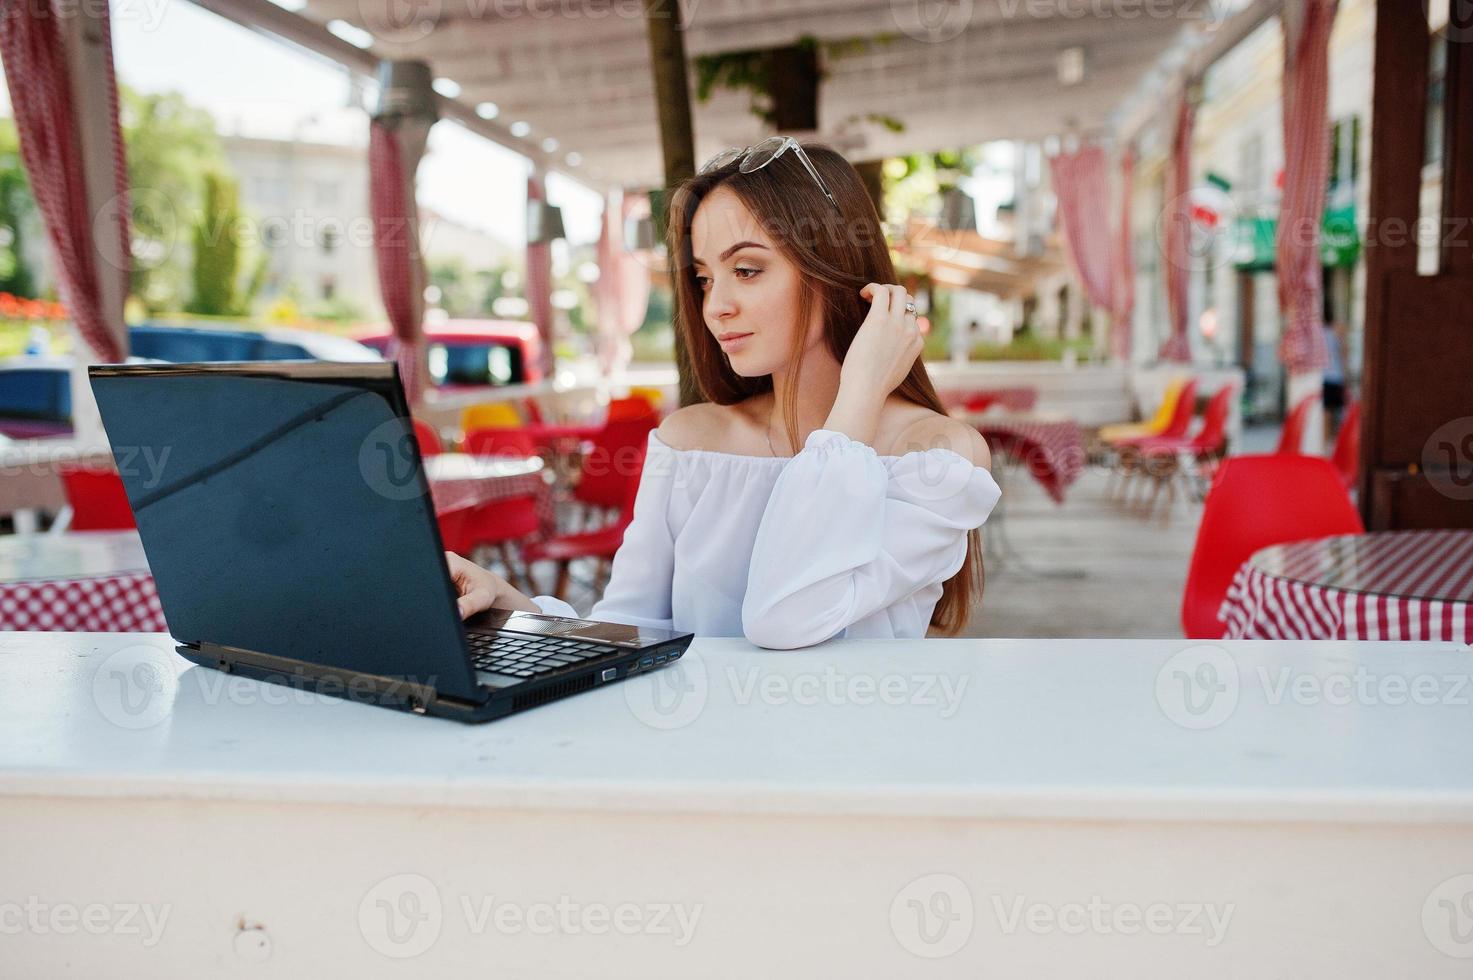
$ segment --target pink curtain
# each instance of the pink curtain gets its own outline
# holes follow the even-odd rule
[[[422,299],[417,294],[418,237],[407,199],[409,185],[405,176],[398,138],[393,130],[377,119],[370,123],[370,205],[376,261],[384,307],[394,335],[389,354],[397,361],[406,397],[412,406],[419,403],[424,383],[419,352],[423,337],[421,318]]]
[[[1327,109],[1328,71],[1328,44],[1338,0],[1303,0],[1297,26],[1284,17],[1283,124],[1285,155],[1285,177],[1276,244],[1276,267],[1280,305],[1284,320],[1279,356],[1291,374],[1322,370],[1329,362],[1322,330],[1322,294],[1320,232],[1327,190],[1329,158],[1329,135]]]
[[[1111,350],[1116,358],[1129,359],[1131,346],[1131,324],[1134,308],[1134,273],[1130,219],[1134,158],[1129,148],[1121,158],[1119,227],[1110,227],[1110,177],[1107,155],[1102,148],[1088,144],[1076,152],[1056,155],[1050,161],[1071,263],[1091,303],[1111,316]]]
[[[126,296],[131,263],[127,174],[124,149],[118,122],[118,104],[108,14],[105,4],[99,10],[110,113],[107,136],[112,145],[117,226],[98,228],[98,234],[118,237],[114,242],[95,242],[92,215],[87,192],[81,140],[77,129],[65,42],[55,0],[7,4],[0,14],[0,48],[17,126],[21,156],[56,259],[60,289],[81,337],[102,363],[126,360],[127,340],[120,310],[103,309],[103,276],[121,276]]]
[[[529,304],[531,319],[538,329],[542,342],[543,376],[550,376],[554,363],[553,340],[553,308],[551,302],[551,242],[534,243],[528,240],[526,255],[526,297]],[[528,176],[527,201],[546,201],[544,186],[540,178],[535,172]]]
[[[1191,354],[1187,333],[1189,312],[1191,209],[1190,195],[1191,145],[1195,111],[1184,92],[1180,97],[1173,136],[1166,191],[1168,212],[1165,216],[1164,263],[1170,334],[1159,350],[1158,358],[1163,361],[1190,362]]]
[[[1096,145],[1084,145],[1077,152],[1058,154],[1050,159],[1052,175],[1072,266],[1090,303],[1100,309],[1113,312],[1116,308],[1112,234],[1109,222],[1109,170],[1105,152]]]
[[[604,215],[597,251],[600,272],[595,291],[598,314],[600,342],[599,359],[605,376],[611,376],[626,367],[631,357],[630,336],[643,322],[647,309],[650,286],[649,270],[623,244],[623,230],[629,220],[649,215],[649,204],[646,195],[624,192],[619,207],[615,207],[611,195],[606,197]]]
[[[1111,340],[1112,356],[1119,360],[1128,361],[1132,352],[1133,319],[1135,302],[1135,272],[1133,251],[1134,245],[1131,226],[1135,157],[1133,148],[1127,147],[1122,155],[1120,163],[1120,221],[1114,258],[1115,302],[1112,311]]]

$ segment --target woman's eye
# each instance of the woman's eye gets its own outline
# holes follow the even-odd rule
[[[710,281],[708,277],[700,276],[696,276],[695,281],[699,289],[705,289],[709,282]]]
[[[754,277],[762,270],[745,268],[737,268],[735,271],[740,279],[749,279]]]

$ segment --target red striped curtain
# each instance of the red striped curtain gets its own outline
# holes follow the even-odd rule
[[[629,337],[642,324],[647,310],[650,287],[649,270],[623,244],[623,230],[627,221],[650,214],[646,195],[625,192],[616,206],[612,193],[606,197],[604,215],[597,252],[600,273],[595,290],[600,338],[600,365],[606,376],[618,373],[629,363],[631,351]]]
[[[1191,209],[1190,195],[1191,145],[1194,120],[1194,110],[1185,91],[1180,97],[1173,136],[1166,191],[1168,212],[1165,216],[1164,242],[1164,263],[1169,324],[1169,335],[1159,350],[1158,357],[1162,361],[1191,362],[1191,353],[1187,335],[1189,312]]]
[[[1135,273],[1133,249],[1134,245],[1131,224],[1135,159],[1133,148],[1126,148],[1120,160],[1120,221],[1115,253],[1115,302],[1112,312],[1111,341],[1112,355],[1117,360],[1128,361],[1132,352],[1133,319],[1135,302]]]
[[[423,339],[422,322],[422,298],[417,287],[418,235],[407,197],[410,187],[405,175],[399,140],[394,131],[382,122],[374,119],[370,125],[370,205],[376,261],[384,307],[394,335],[389,353],[399,365],[401,379],[409,404],[419,404],[424,383],[419,352]]]
[[[56,0],[33,0],[7,4],[0,11],[0,48],[17,128],[21,156],[57,262],[57,275],[63,297],[81,337],[102,363],[126,360],[127,342],[121,309],[103,309],[103,277],[121,276],[125,296],[131,268],[127,171],[124,147],[118,123],[118,105],[107,4],[98,8],[110,110],[106,138],[111,142],[116,200],[98,211],[105,216],[116,203],[116,227],[99,227],[98,234],[118,237],[112,242],[94,242],[93,217],[87,192],[81,139],[77,128],[65,41]],[[80,16],[73,8],[65,16]]]
[[[1099,309],[1112,312],[1116,309],[1115,286],[1115,260],[1112,254],[1112,233],[1109,223],[1109,170],[1105,152],[1096,145],[1085,145],[1073,153],[1061,153],[1050,158],[1051,171],[1071,263],[1089,301]]]
[[[533,242],[528,240],[526,255],[526,295],[529,305],[531,319],[536,326],[542,341],[542,353],[544,374],[550,376],[554,362],[553,343],[553,308],[551,302],[551,242]],[[542,179],[534,172],[528,176],[527,197],[528,202],[546,200]]]
[[[1296,374],[1322,370],[1329,362],[1322,329],[1322,293],[1320,231],[1327,192],[1329,159],[1328,94],[1328,47],[1338,0],[1302,0],[1294,25],[1286,15],[1280,19],[1284,34],[1283,101],[1283,127],[1285,154],[1284,186],[1276,239],[1276,267],[1280,307],[1285,321],[1278,354],[1289,371]]]

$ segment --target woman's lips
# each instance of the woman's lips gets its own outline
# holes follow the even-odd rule
[[[740,349],[752,335],[751,333],[745,333],[743,334],[728,334],[718,339],[721,346],[724,351],[729,352]]]

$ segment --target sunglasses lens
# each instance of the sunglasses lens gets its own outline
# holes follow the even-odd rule
[[[771,137],[754,146],[744,159],[740,167],[741,172],[750,173],[768,164],[785,150],[789,144],[787,139],[783,137]]]
[[[720,152],[705,163],[697,173],[704,173],[727,165],[738,157],[743,151],[743,147],[734,147]]]

